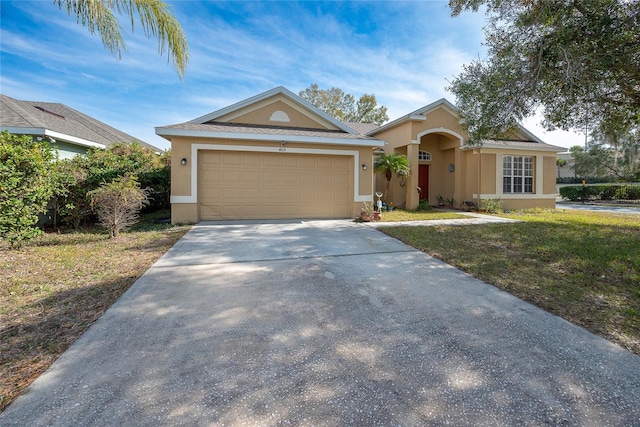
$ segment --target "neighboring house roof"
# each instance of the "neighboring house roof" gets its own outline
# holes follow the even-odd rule
[[[224,139],[299,142],[307,143],[357,145],[373,147],[385,146],[385,142],[363,134],[344,123],[332,117],[298,96],[280,86],[232,105],[205,115],[185,123],[156,127],[156,133],[168,139],[172,136],[182,136]],[[313,129],[276,125],[257,125],[241,123],[230,123],[223,120],[235,113],[253,105],[259,105],[261,102],[277,96],[281,96],[287,99],[298,108],[328,124],[334,129]]]
[[[163,150],[156,147],[78,111],[63,104],[35,101],[28,101],[18,100],[0,93],[0,128],[16,134],[41,135],[76,145],[87,147],[98,147],[103,148],[118,142],[129,143],[135,141],[146,147],[158,152]]]

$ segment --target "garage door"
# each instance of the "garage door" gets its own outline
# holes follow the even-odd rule
[[[353,203],[352,168],[353,158],[349,156],[331,156],[285,153],[264,153],[217,151],[200,151],[199,156],[198,200],[200,220],[241,219],[332,218],[346,218],[351,216],[350,209]]]

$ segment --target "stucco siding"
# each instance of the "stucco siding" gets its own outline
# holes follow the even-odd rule
[[[227,122],[231,123],[291,127],[298,128],[319,129],[324,130],[328,129],[335,130],[335,127],[322,124],[282,101],[277,101],[268,105],[233,118]],[[285,113],[289,121],[279,121],[286,116],[275,112],[280,112]],[[270,120],[274,118],[277,120]]]
[[[556,163],[556,156],[544,156],[544,173],[543,194],[555,194],[557,190],[556,189],[556,181],[555,177],[557,168]]]

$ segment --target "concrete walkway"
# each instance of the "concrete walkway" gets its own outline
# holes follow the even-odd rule
[[[126,292],[114,305],[17,400],[0,415],[0,426],[350,426],[544,426],[634,426],[640,421],[640,358],[597,336],[519,300],[364,225],[348,221],[277,221],[203,224],[194,227]]]

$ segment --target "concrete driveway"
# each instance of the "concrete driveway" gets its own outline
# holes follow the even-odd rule
[[[540,310],[382,234],[372,228],[347,221],[286,222],[201,224],[195,227],[164,256],[21,397],[0,416],[1,426],[71,425],[228,426],[252,425],[361,426],[421,426],[425,425],[490,426],[536,425],[623,426],[640,425],[640,358],[561,319]]]

